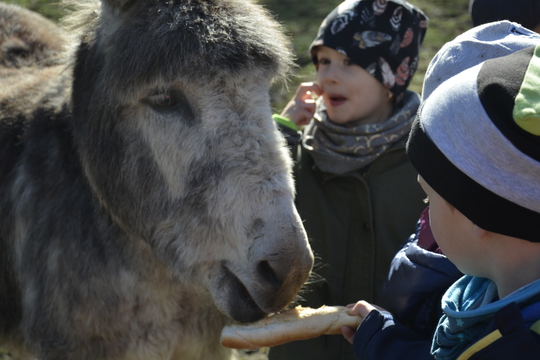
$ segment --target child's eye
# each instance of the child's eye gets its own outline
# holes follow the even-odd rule
[[[345,61],[344,59],[344,64],[347,66],[355,65],[355,63],[350,59],[346,59]]]
[[[429,204],[429,196],[427,196],[424,200],[423,198],[423,202],[426,204]]]
[[[330,63],[329,59],[325,58],[320,58],[318,61],[319,64],[326,65]]]

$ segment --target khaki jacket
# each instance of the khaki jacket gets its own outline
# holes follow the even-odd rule
[[[316,260],[314,272],[322,279],[311,284],[301,296],[306,301],[299,301],[304,306],[317,307],[324,305],[346,305],[363,299],[376,304],[380,303],[381,289],[388,273],[391,260],[400,247],[414,231],[417,220],[426,206],[423,202],[425,195],[417,182],[417,173],[408,160],[405,151],[407,135],[379,157],[366,169],[338,175],[321,172],[316,166],[311,156],[300,144],[293,149],[293,156],[296,160],[294,172],[297,192],[296,203],[300,216],[303,220]],[[303,341],[294,342],[270,349],[270,360],[325,360],[354,359],[352,347],[340,334]]]

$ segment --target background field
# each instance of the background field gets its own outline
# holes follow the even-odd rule
[[[338,0],[313,0],[309,1],[287,0],[264,0],[260,2],[275,13],[278,19],[285,27],[288,33],[292,37],[294,49],[297,56],[297,76],[292,79],[287,91],[274,90],[274,99],[277,110],[282,108],[294,93],[298,84],[304,81],[311,81],[315,79],[315,71],[308,53],[308,49],[313,39],[316,35],[320,24],[326,15],[342,1]],[[420,92],[425,71],[431,59],[443,44],[470,28],[472,24],[468,11],[469,0],[409,0],[409,2],[423,10],[430,20],[429,27],[421,50],[419,67],[410,87],[414,91]]]
[[[305,81],[311,81],[315,79],[315,71],[308,54],[309,45],[315,36],[321,22],[327,14],[341,2],[340,0],[312,0],[308,1],[296,0],[259,0],[260,3],[274,13],[278,21],[282,23],[287,33],[291,38],[294,51],[297,56],[295,74],[290,80],[286,89],[281,85],[277,85],[272,88],[272,100],[275,111],[280,112],[283,107],[294,93],[298,84]],[[422,9],[430,19],[428,31],[421,51],[419,68],[409,88],[420,93],[424,74],[430,60],[442,45],[472,26],[468,10],[468,0],[410,0],[408,1]],[[38,12],[49,18],[56,20],[62,16],[61,7],[57,6],[59,0],[4,0],[5,2],[18,4]]]

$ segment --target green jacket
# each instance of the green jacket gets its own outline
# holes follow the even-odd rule
[[[408,160],[405,151],[407,135],[373,162],[368,168],[341,175],[323,173],[317,168],[311,156],[300,144],[293,148],[293,156],[296,160],[294,172],[297,192],[296,205],[305,226],[316,260],[314,271],[322,279],[311,284],[301,296],[306,301],[299,301],[304,306],[317,307],[324,305],[346,305],[362,299],[376,304],[380,303],[380,292],[389,270],[390,262],[400,247],[414,231],[417,220],[426,206],[423,202],[425,195],[417,182],[417,173]],[[309,340],[293,342],[270,349],[270,360],[325,360],[354,359],[352,347],[341,335],[331,335]]]

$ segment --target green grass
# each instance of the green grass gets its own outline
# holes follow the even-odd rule
[[[61,5],[59,7],[59,0],[4,0],[0,0],[6,3],[17,4],[21,6],[25,7],[31,10],[36,11],[48,18],[54,20],[58,20],[62,15]]]

